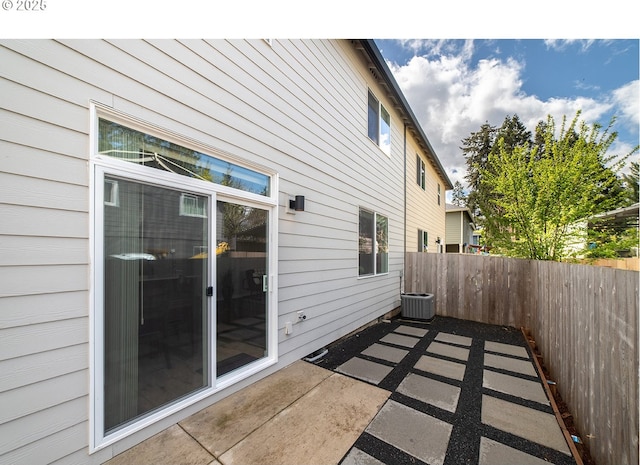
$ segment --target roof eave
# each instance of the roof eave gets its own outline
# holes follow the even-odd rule
[[[356,47],[361,49],[369,58],[372,66],[374,66],[382,80],[381,84],[383,84],[396,100],[398,110],[405,114],[405,124],[413,129],[415,135],[419,142],[438,172],[444,180],[446,190],[453,190],[453,185],[426,135],[423,130],[395,79],[373,39],[357,39],[356,41],[361,47]]]

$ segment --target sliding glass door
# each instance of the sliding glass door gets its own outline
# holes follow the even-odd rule
[[[274,216],[279,202],[272,185],[274,173],[268,174],[220,157],[209,148],[138,122],[134,123],[105,110],[109,117],[97,116],[94,164],[94,297],[93,381],[94,446],[114,441],[208,396],[274,363],[277,357],[275,313],[276,289],[269,290],[268,275],[275,272]]]
[[[210,342],[208,311],[210,211],[212,196],[148,184],[105,174],[104,186],[104,432],[108,433],[210,385]]]
[[[268,268],[268,210],[247,206],[232,202],[218,201],[216,212],[218,216],[216,224],[216,273],[217,277],[216,328],[216,372],[218,377],[223,376],[252,362],[267,356],[267,319],[268,301],[266,297]]]

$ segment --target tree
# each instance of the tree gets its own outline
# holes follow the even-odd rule
[[[630,162],[630,174],[622,174],[622,180],[624,192],[624,204],[621,206],[629,206],[639,202],[640,188],[639,174],[640,170],[640,166],[638,162]]]
[[[493,172],[490,161],[490,155],[496,153],[498,149],[497,141],[502,139],[506,148],[510,150],[515,147],[531,143],[531,134],[526,128],[517,115],[506,116],[502,124],[499,128],[492,126],[487,123],[483,124],[478,132],[473,133],[468,137],[462,140],[463,144],[461,148],[466,159],[467,167],[467,174],[465,178],[468,182],[470,191],[467,197],[467,206],[472,210],[474,221],[482,224],[484,217],[497,215],[501,213],[495,210],[496,206],[492,201],[493,194],[491,187],[482,182],[483,173]]]
[[[466,197],[463,186],[458,180],[454,184],[452,192],[452,204],[457,206],[462,207],[466,205]]]
[[[579,121],[580,111],[566,128],[566,116],[563,120],[559,136],[555,138],[555,122],[550,115],[545,124],[539,124],[536,136],[537,144],[513,144],[500,137],[497,143],[498,150],[490,152],[487,167],[478,171],[483,188],[492,195],[489,200],[493,211],[501,214],[486,214],[485,230],[493,249],[510,256],[543,260],[560,260],[568,255],[568,245],[579,236],[578,221],[586,219],[614,205],[618,200],[607,196],[618,179],[615,175],[626,158],[608,156],[607,152],[617,137],[617,133],[611,131],[614,119],[603,132],[601,125],[595,124],[590,127]]]

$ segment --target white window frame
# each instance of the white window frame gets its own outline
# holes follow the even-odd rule
[[[373,210],[366,208],[360,207],[358,213],[358,218],[360,218],[360,212],[365,211],[373,215],[372,223],[373,227],[372,250],[373,252],[373,273],[365,274],[360,274],[359,265],[358,268],[358,278],[365,278],[389,274],[389,253],[387,250],[386,265],[387,271],[379,272],[377,268],[378,245],[377,236],[377,221],[379,216],[386,218],[387,222],[386,234],[387,240],[387,247],[389,247],[389,215],[384,215]],[[358,233],[360,229],[360,222],[358,225]]]
[[[372,91],[368,88],[367,105],[367,135],[386,155],[390,156],[391,152],[391,115],[381,102]],[[374,140],[369,133],[369,127],[371,123],[369,120],[370,115],[368,110],[370,106],[369,102],[371,98],[377,102],[375,112],[377,131],[377,133]],[[388,132],[388,144],[384,144],[383,123],[386,125]],[[387,115],[388,122],[385,118],[384,115]]]
[[[426,230],[418,229],[418,252],[428,252],[428,233]]]
[[[110,196],[104,199],[104,205],[109,206],[119,207],[119,183],[115,180],[107,180],[105,182],[111,185]]]
[[[417,169],[417,182],[423,191],[426,189],[426,165],[424,161],[420,155],[416,153]]]
[[[90,121],[91,131],[90,183],[90,251],[91,273],[89,322],[90,326],[90,375],[89,454],[94,453],[167,418],[277,363],[278,359],[278,330],[277,326],[278,250],[278,207],[279,177],[277,173],[252,163],[240,161],[237,157],[228,157],[230,162],[258,171],[270,177],[269,197],[213,183],[123,161],[98,153],[98,119],[104,118],[184,146],[225,159],[225,154],[209,146],[181,137],[170,131],[114,110],[107,106],[91,101]],[[124,427],[109,434],[104,433],[103,395],[104,365],[104,314],[103,310],[104,292],[102,284],[104,278],[103,223],[105,203],[104,175],[112,175],[131,180],[208,196],[214,206],[216,199],[237,202],[269,211],[269,266],[268,285],[267,346],[268,356],[248,366],[247,370],[238,370],[218,378],[211,376],[208,387],[141,418]],[[216,319],[212,316],[211,301],[209,305],[210,363],[215,370],[215,349]],[[215,221],[211,220],[209,244],[215,242]],[[211,260],[210,276],[215,276],[215,260]],[[167,420],[167,428],[173,422]]]
[[[179,214],[181,216],[198,217],[203,218],[207,218],[207,210],[206,205],[199,205],[198,202],[201,197],[188,193],[181,193],[180,197]],[[195,201],[195,206],[189,204],[188,200]]]

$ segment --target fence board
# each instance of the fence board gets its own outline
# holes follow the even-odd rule
[[[529,328],[544,357],[544,361],[573,415],[576,426],[598,465],[629,465],[638,463],[639,402],[638,305],[639,272],[592,266],[456,254],[408,253],[406,261],[405,292],[431,292],[435,294],[436,314],[498,325]]]

